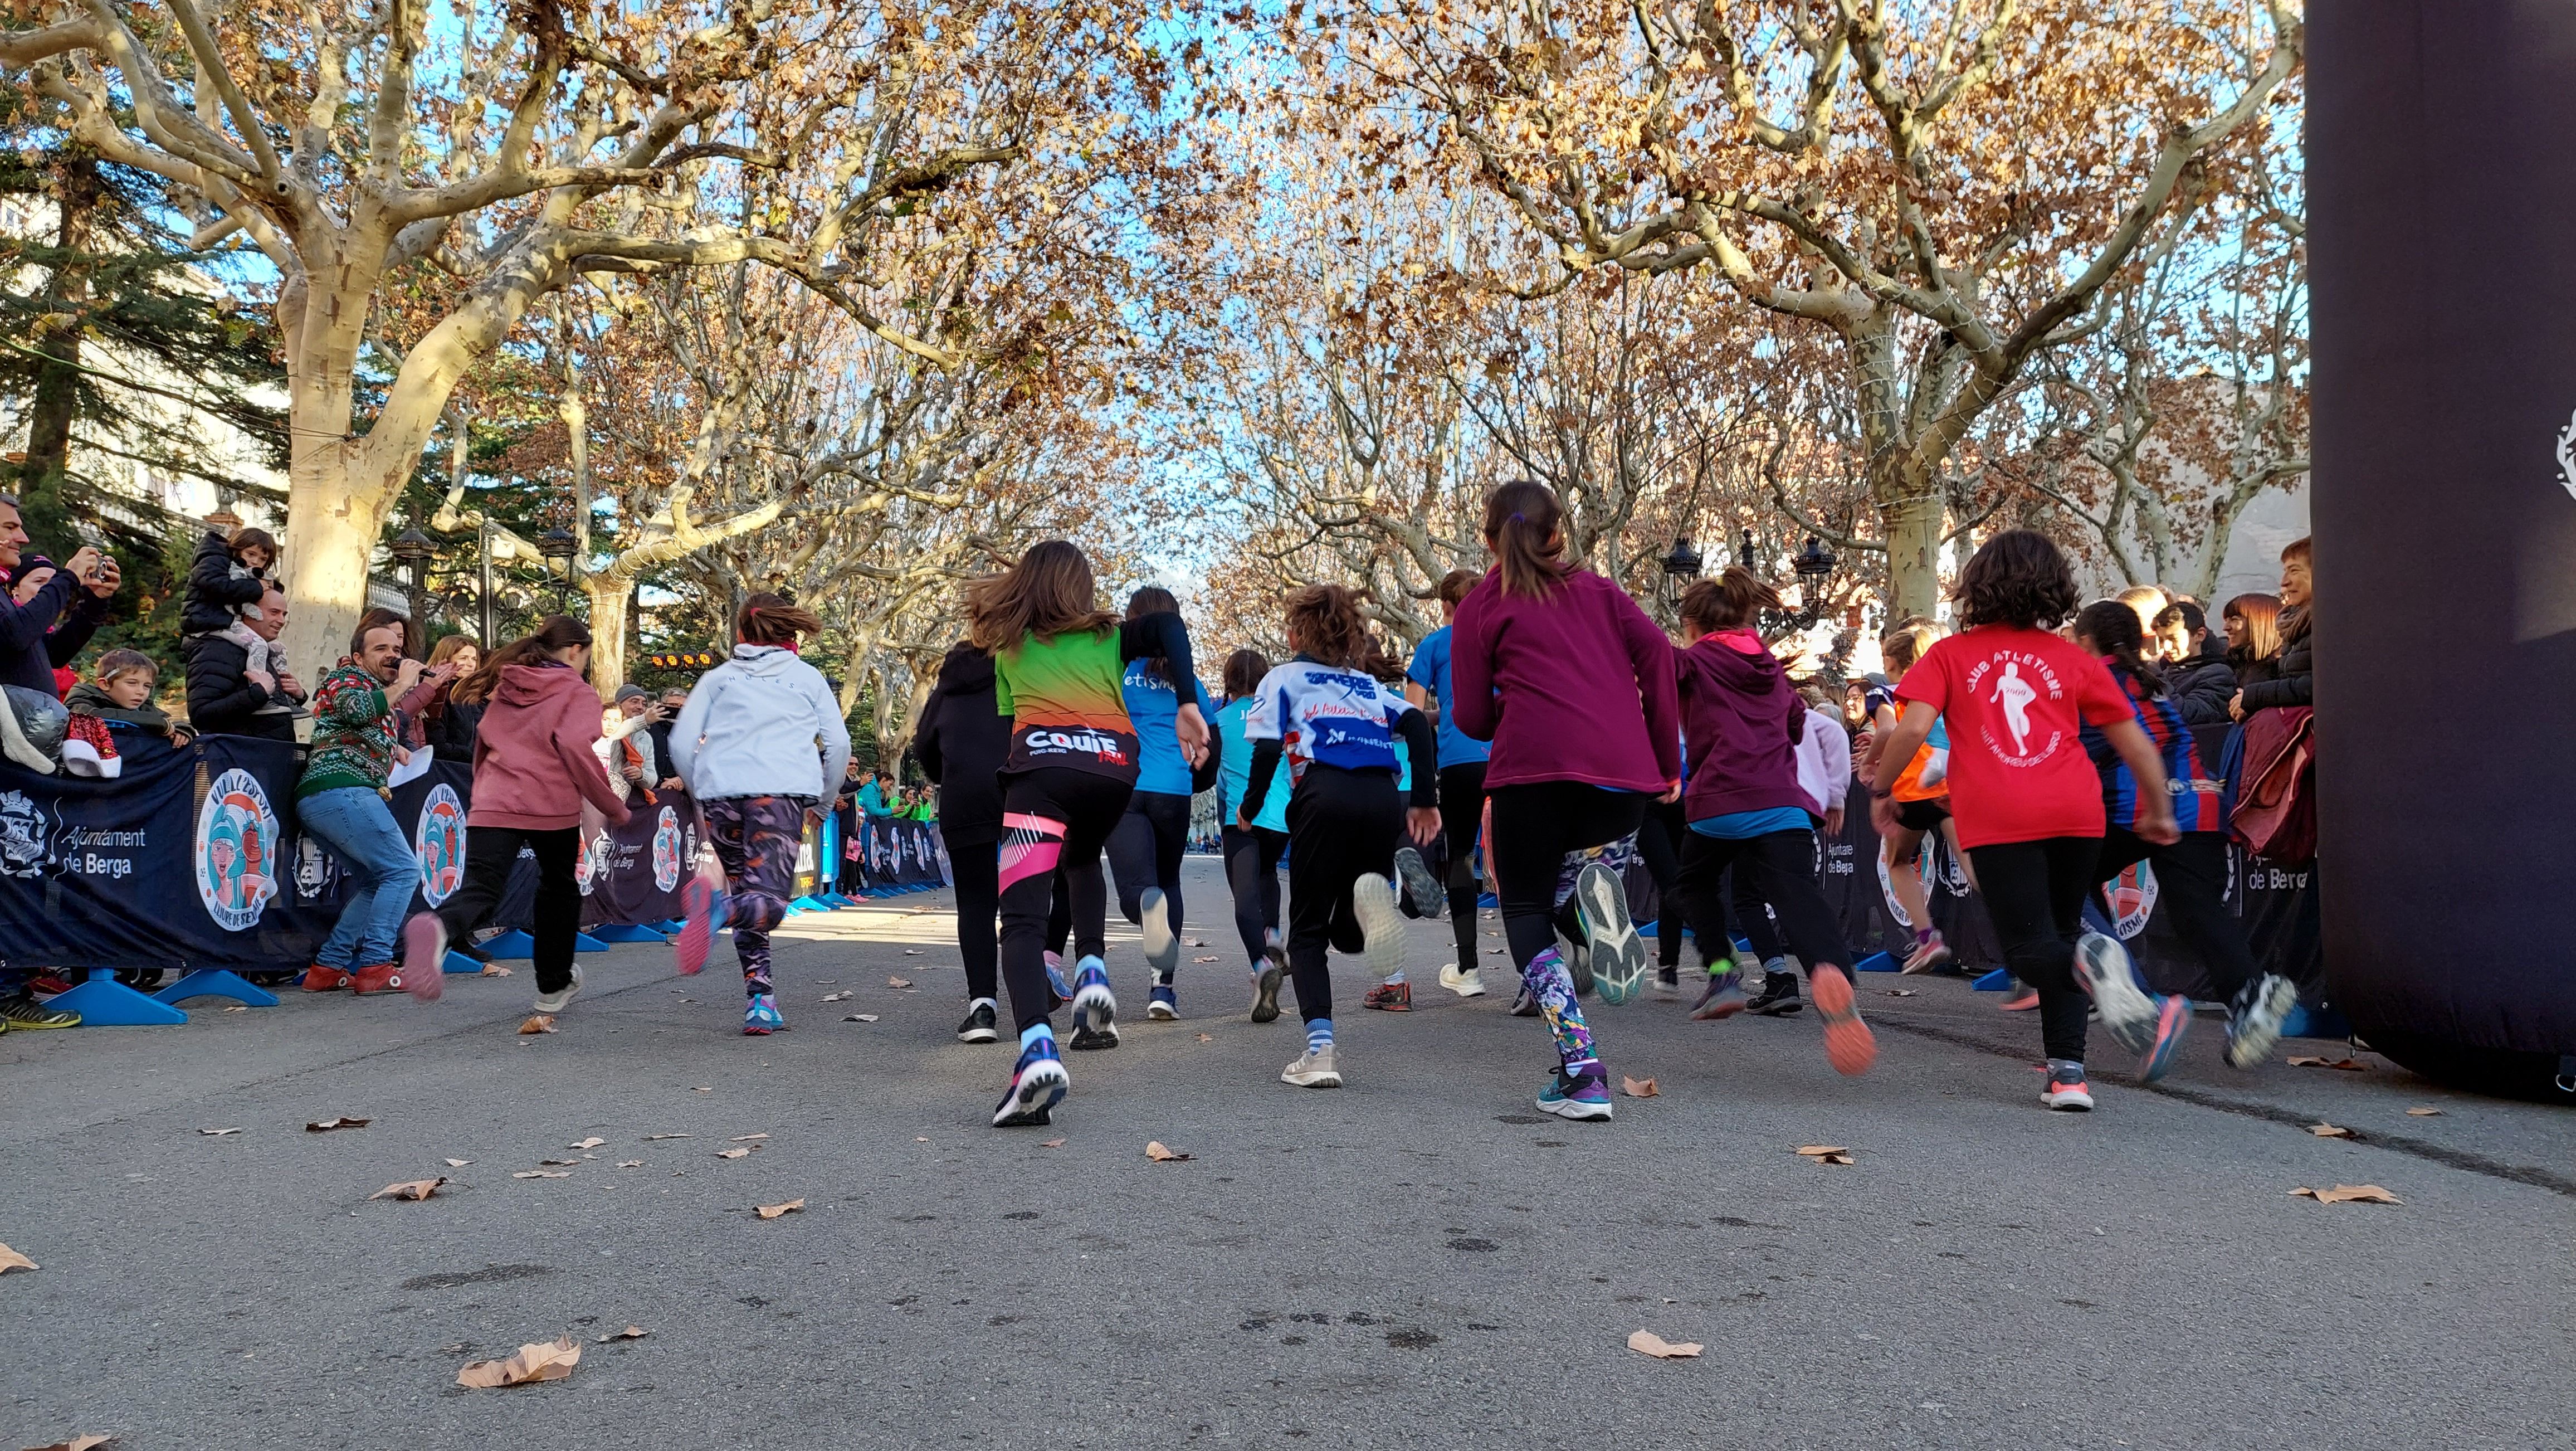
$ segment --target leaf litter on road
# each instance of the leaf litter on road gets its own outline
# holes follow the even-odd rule
[[[1040,1142],[1040,1147],[1049,1149],[1062,1147],[1067,1141],[1063,1137]]]
[[[511,1175],[515,1179],[560,1179],[572,1177],[568,1170],[555,1170],[540,1169],[536,1170],[515,1172]]]
[[[844,1000],[854,996],[854,992],[850,990],[843,990],[825,994],[821,1000],[826,1003],[836,1002]]]
[[[390,1185],[370,1196],[370,1200],[389,1199],[412,1201],[429,1199],[440,1186],[449,1182],[443,1175],[424,1180],[399,1182]]]
[[[224,1128],[199,1128],[198,1133],[203,1136],[226,1136],[244,1132],[240,1127],[226,1127]]]
[[[787,1214],[801,1212],[805,1206],[805,1201],[802,1197],[778,1204],[755,1206],[754,1212],[758,1218],[765,1221],[779,1218]]]
[[[1820,1164],[1850,1165],[1856,1162],[1849,1148],[1842,1146],[1808,1145],[1798,1147],[1795,1151],[1798,1155],[1810,1158]]]
[[[1158,1141],[1149,1141],[1145,1151],[1148,1158],[1156,1162],[1177,1162],[1190,1160],[1193,1156],[1188,1153],[1175,1151]]]
[[[635,1340],[647,1337],[651,1332],[640,1327],[630,1325],[618,1332],[596,1337],[597,1343],[608,1343],[621,1340]]]
[[[39,1268],[36,1262],[4,1244],[0,1244],[0,1274],[4,1274],[12,1270],[35,1270]]]
[[[450,1157],[443,1160],[449,1167],[465,1167],[473,1161],[465,1159]]]
[[[2441,1116],[2444,1112],[2440,1108],[2428,1106],[2409,1107],[2405,1112],[2408,1116],[2417,1117],[2424,1117]]]
[[[524,1036],[551,1034],[557,1031],[554,1017],[546,1014],[534,1014],[525,1019],[518,1027],[517,1034]]]
[[[2325,1122],[2319,1122],[2308,1126],[2308,1130],[2311,1134],[2321,1138],[2335,1138],[2350,1139],[2359,1137],[2355,1130]]]
[[[914,985],[909,979],[899,976],[889,976],[886,984],[890,989],[905,990],[913,989]]]
[[[607,1142],[604,1138],[593,1136],[567,1146],[572,1149],[585,1151],[595,1149],[603,1145]]]
[[[716,1151],[715,1156],[724,1159],[737,1159],[747,1156],[753,1152],[757,1145],[747,1145]]]
[[[675,1132],[673,1133],[657,1133],[644,1136],[645,1141],[653,1141],[688,1138],[694,1136],[686,1132]]]
[[[42,1446],[28,1448],[28,1451],[93,1451],[97,1448],[110,1445],[117,1439],[113,1434],[89,1433],[74,1436],[67,1440],[48,1443]]]
[[[306,1131],[315,1133],[328,1132],[343,1129],[365,1127],[373,1121],[368,1118],[355,1118],[342,1116],[326,1120],[308,1122],[305,1126]]]
[[[872,1023],[879,1021],[879,1015],[872,1013],[858,1013],[845,1016],[843,1022]]]
[[[2321,1068],[2346,1071],[2366,1071],[2369,1065],[2349,1056],[2337,1059],[2320,1056],[2291,1056],[2287,1061],[2290,1066]]]
[[[1658,1359],[1699,1358],[1704,1350],[1703,1344],[1691,1342],[1676,1343],[1667,1341],[1650,1331],[1639,1329],[1628,1337],[1627,1346],[1633,1351]]]
[[[2404,1202],[2385,1188],[2375,1185],[2351,1185],[2339,1184],[2324,1190],[2302,1187],[2290,1191],[2292,1197],[2307,1197],[2326,1204],[2343,1203],[2360,1203],[2400,1205]]]
[[[734,1137],[728,1142],[737,1143],[754,1143],[768,1139],[770,1135],[766,1132],[758,1132]]]
[[[469,1363],[459,1371],[455,1383],[470,1388],[495,1388],[556,1381],[568,1378],[581,1358],[581,1344],[567,1336],[548,1342],[523,1344],[516,1353],[504,1359]]]
[[[1622,1091],[1627,1096],[1637,1098],[1646,1098],[1659,1096],[1660,1090],[1656,1080],[1652,1077],[1641,1079],[1622,1075]]]

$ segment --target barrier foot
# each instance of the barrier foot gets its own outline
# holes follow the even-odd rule
[[[92,968],[86,981],[46,1001],[49,1007],[80,1014],[83,1027],[150,1026],[182,1026],[189,1020],[186,1013],[117,981],[113,969]]]
[[[199,968],[152,996],[157,1002],[172,1005],[193,997],[225,997],[253,1007],[275,1007],[280,1001],[275,995],[249,982],[229,970]]]
[[[1881,951],[1863,958],[1854,964],[1854,971],[1859,972],[1898,972],[1901,965],[1891,954]]]
[[[2284,1019],[2281,1031],[2282,1037],[2341,1039],[2351,1037],[2351,1025],[2341,1012],[2330,1007],[2314,1007],[2300,1002]]]
[[[2011,973],[2006,969],[1998,968],[1978,978],[1973,984],[1974,989],[1980,991],[2005,991],[2011,983]]]
[[[824,894],[821,900],[834,910],[855,905],[851,899],[837,892]]]
[[[589,930],[588,935],[600,941],[610,943],[662,943],[667,941],[665,935],[652,927],[640,924],[613,923],[600,925]]]
[[[797,898],[791,905],[799,909],[810,912],[831,910],[829,905],[816,897],[809,895]]]
[[[577,933],[575,939],[575,952],[604,952],[608,950],[608,944],[587,933]]]
[[[479,949],[492,959],[523,959],[532,957],[534,944],[531,936],[526,932],[514,929],[500,934],[480,944]]]
[[[485,964],[460,952],[451,950],[447,953],[442,966],[445,973],[451,975],[479,975],[483,972]]]
[[[1659,938],[1659,920],[1636,924],[1634,929],[1639,936],[1645,938]]]
[[[685,927],[685,919],[674,918],[650,925],[656,930],[666,935],[675,935]]]

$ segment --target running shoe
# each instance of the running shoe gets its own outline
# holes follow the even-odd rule
[[[1398,849],[1394,857],[1394,865],[1419,916],[1428,919],[1440,917],[1445,901],[1445,887],[1428,869],[1417,849],[1407,846]]]
[[[435,1001],[443,991],[447,950],[447,933],[442,919],[434,912],[421,912],[413,915],[405,924],[402,935],[402,961],[408,970],[406,988],[423,1001]]]
[[[2232,1005],[2224,1058],[2231,1068],[2250,1069],[2265,1061],[2280,1039],[2286,1018],[2298,1003],[2297,989],[2287,978],[2268,973],[2247,986]]]
[[[361,966],[351,975],[350,988],[354,995],[374,995],[404,990],[404,973],[395,963],[388,962]]]
[[[1086,956],[1077,963],[1073,1000],[1073,1031],[1069,1046],[1076,1051],[1106,1050],[1118,1046],[1119,1036],[1115,1021],[1117,1006],[1104,965],[1097,957]]]
[[[1373,974],[1382,980],[1403,971],[1406,941],[1404,921],[1397,907],[1394,885],[1381,876],[1370,873],[1360,875],[1352,884],[1353,910],[1365,939],[1363,949]]]
[[[1707,974],[1705,990],[1693,1006],[1691,1016],[1694,1020],[1707,1021],[1721,1020],[1743,1011],[1750,1005],[1742,987],[1742,974],[1731,968]]]
[[[1410,1012],[1410,983],[1381,983],[1372,987],[1364,994],[1362,1006],[1369,1009],[1397,1012]]]
[[[1535,1017],[1540,1015],[1541,1010],[1534,995],[1525,982],[1517,992],[1510,1010],[1510,1015],[1517,1017]]]
[[[349,986],[351,975],[347,970],[316,963],[309,967],[301,979],[301,990],[307,992],[323,992],[339,990]]]
[[[1664,964],[1657,968],[1655,987],[1655,995],[1660,1001],[1678,998],[1680,990],[1679,969],[1677,964]]]
[[[1266,959],[1254,977],[1254,996],[1249,1019],[1255,1023],[1270,1023],[1280,1016],[1279,993],[1284,977],[1284,970],[1278,962]]]
[[[1012,1082],[996,1109],[992,1122],[996,1128],[1042,1125],[1050,1123],[1052,1108],[1063,1099],[1069,1087],[1069,1076],[1058,1056],[1057,1045],[1051,1035],[1041,1035],[1024,1047],[1015,1067]]]
[[[1929,971],[1952,960],[1953,955],[1940,932],[1935,928],[1920,938],[1900,967],[1903,974],[1916,974]]]
[[[774,992],[747,995],[743,1034],[753,1036],[765,1036],[785,1029],[786,1025],[778,1008]]]
[[[1150,1020],[1173,1021],[1179,1018],[1175,988],[1171,984],[1157,983],[1150,988],[1147,1015]]]
[[[1822,1020],[1826,1055],[1831,1066],[1842,1075],[1855,1076],[1865,1072],[1874,1064],[1877,1052],[1874,1037],[1858,1013],[1852,983],[1839,967],[1824,963],[1811,969],[1809,982]]]
[[[2077,977],[2099,1011],[2104,1029],[2125,1050],[2144,1059],[2154,1047],[2158,1012],[2156,1001],[2137,982],[2127,951],[2117,939],[2087,931],[2077,941],[2074,964]]]
[[[1050,988],[1055,1000],[1054,1007],[1060,1008],[1070,1003],[1073,997],[1073,992],[1063,975],[1061,958],[1057,953],[1051,951],[1043,953],[1043,961]]]
[[[971,1006],[968,1014],[958,1027],[956,1036],[962,1043],[979,1044],[998,1041],[996,1005],[992,1001],[978,1000]]]
[[[1747,1011],[1766,1016],[1787,1016],[1803,1010],[1794,973],[1766,972],[1760,988],[1744,1006]]]
[[[1585,943],[1579,941],[1567,945],[1560,955],[1567,967],[1573,991],[1578,997],[1593,995],[1596,981],[1591,969],[1589,952]]]
[[[1575,1120],[1606,1120],[1613,1117],[1613,1105],[1606,1081],[1606,1074],[1597,1067],[1579,1075],[1560,1068],[1536,1099],[1536,1106],[1544,1112]]]
[[[1630,917],[1625,886],[1619,875],[1597,861],[1586,864],[1576,878],[1575,898],[1587,938],[1588,963],[1602,1002],[1613,1005],[1622,1004],[1635,994],[1649,967],[1647,950]]]
[[[1140,929],[1144,954],[1157,982],[1167,981],[1177,966],[1179,941],[1170,918],[1168,901],[1164,892],[1156,887],[1147,887],[1140,897]]]
[[[2156,996],[2156,1016],[2150,1048],[2142,1057],[2139,1068],[2140,1081],[2153,1082],[2164,1076],[2191,1023],[2191,1004],[2186,996],[2177,994]]]
[[[2011,1012],[2033,1011],[2039,1007],[2040,999],[2035,988],[2014,978],[2008,987],[2006,996],[1998,1006],[2000,1011]]]
[[[1343,1080],[1337,1069],[1334,1045],[1327,1043],[1317,1047],[1311,1048],[1283,1070],[1282,1081],[1292,1085],[1311,1088],[1332,1088],[1341,1086]]]
[[[37,1001],[30,993],[20,992],[0,997],[0,1020],[8,1031],[25,1031],[76,1028],[82,1025],[81,1015],[67,1010],[58,1010]]]
[[[2082,1065],[2053,1065],[2049,1069],[2047,1083],[2042,1096],[2042,1103],[2051,1110],[2087,1113],[2095,1106],[2089,1091]]]
[[[1459,996],[1469,998],[1484,995],[1486,991],[1478,970],[1473,967],[1461,968],[1460,964],[1450,963],[1439,969],[1439,985]]]
[[[565,987],[554,993],[540,992],[535,998],[533,1011],[540,1014],[551,1015],[561,1014],[583,986],[583,974],[580,965],[576,963],[571,967],[569,981]]]
[[[674,940],[675,964],[680,975],[694,975],[702,970],[710,950],[716,925],[717,896],[715,887],[704,874],[693,874],[683,890],[683,925]]]

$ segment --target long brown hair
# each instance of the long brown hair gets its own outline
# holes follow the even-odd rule
[[[1937,622],[1927,617],[1916,615],[1906,617],[1890,626],[1881,639],[1882,661],[1887,668],[1900,676],[1907,671],[1941,638],[1942,630]]]
[[[1168,589],[1150,585],[1138,588],[1131,595],[1127,604],[1124,619],[1132,622],[1157,613],[1179,613],[1179,600]],[[1147,672],[1153,679],[1169,681],[1167,662],[1160,655],[1143,660]]]
[[[499,680],[501,671],[511,665],[531,665],[561,649],[593,644],[592,634],[582,622],[562,614],[545,617],[534,632],[486,654],[473,673],[453,683],[448,693],[451,700],[470,705],[488,700]]]
[[[1226,658],[1223,675],[1223,688],[1228,700],[1246,698],[1255,692],[1272,667],[1268,658],[1258,650],[1246,647],[1235,650]]]
[[[1497,488],[1487,501],[1482,534],[1494,554],[1503,592],[1535,599],[1548,599],[1576,566],[1564,558],[1563,513],[1555,493],[1545,485],[1523,479]]]
[[[1728,566],[1718,578],[1698,580],[1685,591],[1679,604],[1679,616],[1685,625],[1705,633],[1742,628],[1756,624],[1763,609],[1779,610],[1781,602],[1775,589],[1741,564]]]
[[[1051,640],[1066,633],[1104,634],[1117,626],[1116,616],[1098,608],[1096,585],[1090,563],[1078,546],[1057,538],[1032,546],[1016,563],[1002,573],[973,581],[966,588],[966,607],[971,641],[989,654],[1018,650],[1027,639]]]
[[[1345,586],[1322,584],[1303,587],[1291,593],[1284,609],[1284,623],[1292,644],[1321,663],[1346,668],[1364,666],[1375,650],[1361,610],[1359,593]]]
[[[2254,592],[2239,595],[2229,600],[2222,610],[2222,619],[2232,617],[2242,621],[2245,628],[2245,646],[2229,648],[2228,655],[2231,663],[2240,664],[2272,659],[2281,654],[2284,644],[2279,623],[2283,605],[2278,597],[2267,593]]]
[[[743,643],[754,645],[792,645],[799,636],[818,634],[823,628],[821,620],[811,611],[793,604],[780,595],[769,592],[757,592],[747,595],[734,623],[735,637]]]

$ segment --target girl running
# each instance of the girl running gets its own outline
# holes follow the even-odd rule
[[[1904,713],[1878,753],[1871,782],[1873,815],[1883,834],[1895,821],[1893,787],[1937,720],[1946,723],[1952,744],[1948,765],[1957,827],[2013,975],[2037,991],[2048,1070],[2042,1102],[2052,1109],[2083,1111],[2093,1107],[2083,1064],[2089,995],[2115,1038],[2152,1056],[2159,1012],[2128,972],[2125,951],[2092,933],[2078,950],[2082,905],[2096,883],[2105,821],[2101,783],[2080,741],[2082,727],[2094,725],[2137,784],[2134,834],[2147,843],[2171,846],[2178,838],[2161,760],[2124,693],[2098,659],[2049,631],[2075,610],[2076,590],[2066,559],[2044,535],[2018,528],[1998,534],[1979,549],[1961,573],[1955,593],[1963,632],[1931,645],[1897,686]]]
[[[1237,823],[1248,785],[1253,748],[1244,726],[1272,664],[1258,650],[1240,649],[1228,657],[1222,678],[1227,700],[1213,721],[1222,754],[1220,790],[1221,850],[1234,905],[1235,922],[1251,965],[1253,996],[1250,1017],[1256,1023],[1272,1022],[1279,1016],[1278,995],[1288,967],[1284,941],[1279,930],[1280,896],[1278,865],[1287,844],[1287,791],[1269,791],[1248,828]]]
[[[996,674],[991,656],[961,640],[944,657],[933,691],[923,708],[913,748],[928,779],[939,789],[938,814],[942,837],[949,851],[957,912],[957,934],[969,992],[968,1013],[956,1032],[960,1042],[985,1043],[998,1041],[998,844],[1003,832],[999,776],[1010,747],[1010,722],[995,709]]]
[[[1540,1109],[1569,1119],[1608,1119],[1613,1113],[1607,1078],[1554,939],[1552,891],[1565,854],[1618,841],[1637,832],[1650,800],[1678,798],[1680,731],[1669,641],[1621,589],[1566,557],[1561,509],[1552,490],[1522,480],[1496,490],[1486,505],[1482,533],[1497,566],[1460,604],[1453,629],[1451,710],[1464,734],[1492,746],[1485,783],[1491,822],[1487,850],[1510,952],[1553,1035],[1560,1066],[1537,1098]],[[1623,884],[1596,863],[1583,869],[1578,891],[1595,979],[1615,973],[1630,987],[1645,973],[1644,948],[1628,917]]]
[[[845,777],[851,744],[839,703],[821,673],[798,657],[798,640],[823,628],[817,616],[771,592],[748,595],[735,621],[732,657],[705,674],[693,689],[671,734],[672,769],[699,803],[727,885],[727,898],[719,911],[703,881],[693,881],[686,893],[688,916],[676,945],[680,972],[693,974],[703,966],[719,916],[732,924],[746,992],[745,1035],[765,1035],[785,1027],[773,990],[769,934],[785,916],[801,840]]]
[[[1445,889],[1457,959],[1440,970],[1439,984],[1464,998],[1485,993],[1478,970],[1476,935],[1478,885],[1474,867],[1489,751],[1488,745],[1461,732],[1455,720],[1452,660],[1455,621],[1459,604],[1483,577],[1472,570],[1458,569],[1445,574],[1437,588],[1444,623],[1420,643],[1407,670],[1406,699],[1435,718],[1438,771],[1438,804],[1442,814],[1447,859]]]
[[[1404,834],[1426,844],[1439,833],[1431,726],[1422,713],[1383,687],[1365,668],[1374,652],[1355,592],[1339,585],[1300,588],[1287,601],[1284,631],[1297,656],[1262,679],[1244,728],[1254,750],[1236,827],[1250,829],[1261,813],[1282,755],[1288,758],[1293,790],[1286,810],[1291,842],[1288,955],[1307,1032],[1307,1050],[1281,1073],[1284,1082],[1303,1087],[1339,1087],[1331,1009],[1330,948],[1366,953],[1381,978],[1402,969],[1404,928],[1391,879],[1394,855]],[[1413,763],[1410,810],[1398,798],[1395,734],[1401,734]]]
[[[1149,656],[1126,663],[1121,695],[1139,745],[1136,786],[1105,847],[1124,917],[1140,926],[1145,956],[1153,974],[1147,1012],[1153,1020],[1178,1019],[1175,977],[1182,924],[1180,869],[1186,847],[1194,791],[1210,786],[1222,763],[1221,746],[1196,767],[1182,756],[1173,725],[1182,698],[1168,660]],[[1149,585],[1131,594],[1125,617],[1132,622],[1153,615],[1178,613],[1178,600],[1167,590]],[[1186,681],[1188,697],[1204,715],[1212,706],[1195,678]]]
[[[1895,789],[1895,830],[1883,832],[1881,865],[1894,898],[1907,914],[1915,943],[1902,964],[1903,973],[1922,973],[1952,960],[1952,954],[1932,920],[1924,854],[1926,838],[1935,829],[1949,835],[1954,858],[1958,854],[1946,784],[1948,738],[1936,722],[1932,736],[1907,763]],[[1889,672],[1898,680],[1943,633],[1935,622],[1916,615],[1901,622],[1882,639],[1881,650]],[[1864,775],[1875,767],[1877,754],[1892,733],[1902,711],[1891,693],[1873,698],[1872,753],[1860,768]]]
[[[1196,680],[1187,632],[1178,614],[1158,611],[1123,623],[1097,607],[1093,571],[1082,551],[1068,541],[1050,539],[1033,547],[1006,572],[974,582],[966,593],[971,640],[996,661],[996,711],[1015,720],[1002,778],[1004,831],[999,856],[1001,969],[1010,991],[1022,1052],[992,1122],[998,1127],[1046,1123],[1069,1087],[1049,1018],[1057,1002],[1043,956],[1054,879],[1060,862],[1071,901],[1077,968],[1072,994],[1075,1049],[1115,1047],[1116,1004],[1104,966],[1106,890],[1099,863],[1103,844],[1124,813],[1137,774],[1140,745],[1121,688],[1128,662],[1160,658],[1173,679]],[[1194,768],[1208,757],[1208,727],[1195,700],[1177,704],[1172,727],[1184,759]]]
[[[1798,782],[1797,747],[1808,730],[1807,707],[1753,627],[1763,608],[1779,609],[1778,594],[1740,564],[1690,586],[1679,605],[1686,646],[1674,657],[1688,752],[1693,767],[1683,804],[1692,835],[1684,842],[1678,895],[1700,941],[1723,940],[1723,875],[1732,867],[1740,884],[1750,878],[1804,964],[1823,1025],[1827,1058],[1836,1071],[1851,1076],[1867,1071],[1876,1058],[1874,1038],[1857,1013],[1846,944],[1814,875],[1816,844],[1809,797]],[[1718,987],[1705,1017],[1724,1017],[1729,999],[1741,1006],[1740,993],[1730,984]]]
[[[543,619],[535,633],[500,649],[453,686],[451,698],[480,716],[473,747],[473,791],[467,818],[467,858],[463,882],[436,910],[415,914],[404,927],[405,965],[422,975],[441,973],[449,941],[464,942],[489,919],[503,894],[522,845],[532,853],[539,871],[531,931],[537,1014],[560,1014],[580,989],[582,975],[575,956],[583,896],[575,874],[582,838],[582,808],[587,803],[611,826],[626,822],[629,810],[602,770],[594,751],[602,723],[598,697],[587,681],[593,637],[582,623],[561,615]]]
[[[2086,725],[2081,738],[2100,775],[2108,823],[2094,877],[2104,885],[2138,862],[2152,863],[2160,901],[2184,941],[2201,957],[2215,994],[2231,1008],[2225,1059],[2233,1068],[2248,1069],[2266,1059],[2298,994],[2287,978],[2261,973],[2225,900],[2229,876],[2222,783],[2204,769],[2191,731],[2154,665],[2142,659],[2143,633],[2131,608],[2112,600],[2088,606],[2076,619],[2073,636],[2078,647],[2102,659],[2132,704],[2163,765],[2180,839],[2168,845],[2149,842],[2134,830],[2140,807],[2139,783],[2099,729]],[[2178,994],[2158,1000],[2159,1024],[2145,1076],[2160,1076],[2189,1021],[2189,1001]]]

